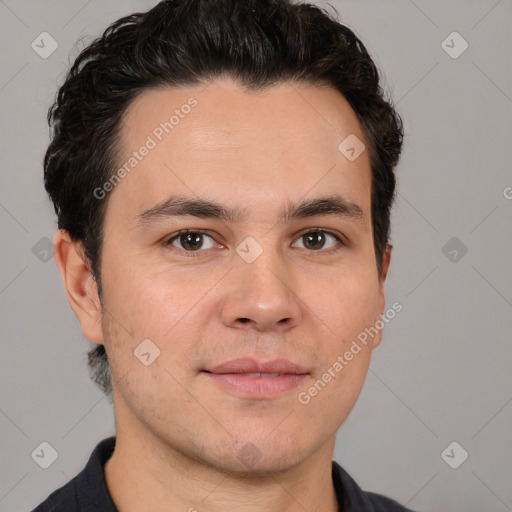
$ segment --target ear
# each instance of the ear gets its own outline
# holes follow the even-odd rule
[[[380,319],[384,313],[385,303],[385,293],[384,286],[390,264],[392,248],[393,248],[392,244],[387,243],[385,248],[383,252],[382,261],[382,272],[379,277],[378,294],[378,311],[379,315],[378,319]],[[374,336],[372,341],[374,349],[380,344],[382,337],[382,329],[379,329],[379,333]]]
[[[54,250],[54,256],[69,303],[80,323],[84,336],[94,343],[103,344],[103,335],[101,325],[101,307],[96,283],[84,254],[81,242],[72,241],[67,231],[59,229],[53,238]]]

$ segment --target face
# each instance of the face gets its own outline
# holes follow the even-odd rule
[[[119,146],[119,168],[128,163],[110,193],[105,218],[101,268],[104,308],[96,322],[83,320],[84,334],[105,345],[112,371],[117,428],[146,431],[174,451],[226,471],[270,471],[288,468],[327,448],[332,452],[335,434],[355,403],[367,372],[371,351],[380,341],[380,334],[355,348],[353,343],[364,329],[374,325],[384,311],[383,278],[377,274],[371,225],[371,169],[367,149],[355,159],[348,159],[338,146],[350,133],[365,142],[358,120],[345,99],[332,88],[284,83],[259,93],[247,93],[229,80],[218,80],[205,87],[146,91],[129,107],[123,120]]]

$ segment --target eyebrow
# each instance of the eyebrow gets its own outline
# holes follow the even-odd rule
[[[170,217],[191,216],[202,218],[216,219],[233,223],[241,222],[247,219],[248,215],[246,210],[237,208],[229,208],[217,203],[204,199],[189,198],[185,196],[175,195],[136,216],[136,227],[143,227],[156,221]],[[303,201],[297,204],[289,203],[279,214],[277,219],[279,223],[321,215],[341,217],[358,223],[362,228],[366,228],[366,215],[360,206],[340,195],[332,195]]]

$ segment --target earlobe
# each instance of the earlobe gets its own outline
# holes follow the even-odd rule
[[[59,229],[54,237],[54,256],[69,303],[80,323],[85,337],[95,343],[103,344],[103,336],[101,326],[101,307],[96,283],[80,243],[72,241],[67,231]]]
[[[377,320],[380,320],[384,314],[385,304],[385,291],[384,286],[385,282],[388,272],[391,258],[391,254],[393,246],[388,243],[385,248],[383,252],[382,261],[382,271],[379,277],[378,302],[378,308],[379,316]],[[379,329],[379,332],[373,338],[373,348],[376,348],[380,343],[382,339],[382,329]],[[380,322],[377,324],[380,325]]]

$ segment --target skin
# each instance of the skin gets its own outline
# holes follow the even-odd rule
[[[385,309],[384,284],[390,260],[391,245],[384,252],[382,276],[377,273],[371,225],[371,173],[368,149],[351,163],[337,148],[350,133],[365,141],[359,122],[346,100],[332,88],[285,82],[257,94],[246,92],[227,78],[198,88],[145,90],[127,110],[121,132],[119,160],[121,166],[163,120],[193,96],[199,103],[114,189],[108,198],[101,264],[103,308],[81,247],[60,230],[54,238],[56,260],[70,303],[88,340],[105,345],[111,368],[117,441],[115,451],[105,468],[107,486],[120,512],[177,510],[220,511],[338,511],[330,472],[336,433],[354,406],[367,374],[371,353],[381,340],[381,331],[306,405],[299,403],[298,393],[308,390],[366,328],[375,324]],[[212,382],[201,370],[241,356],[266,361],[285,358],[307,367],[311,374],[296,388],[271,399],[242,398]],[[206,199],[247,212],[245,219],[235,222],[190,216],[163,218],[137,228],[137,216],[176,194]],[[336,192],[360,206],[366,216],[364,225],[351,218],[323,215],[277,223],[278,215],[287,204],[327,196]],[[208,232],[195,252],[179,237],[172,246],[163,244],[182,229],[200,229]],[[159,348],[160,356],[147,367],[134,356],[134,349],[147,337]],[[261,255],[248,264],[235,250],[250,235],[264,249]],[[236,455],[249,442],[257,448],[259,459],[249,466]],[[325,234],[325,242],[310,241],[300,233],[311,227]],[[341,245],[325,231],[339,235],[348,245]]]

